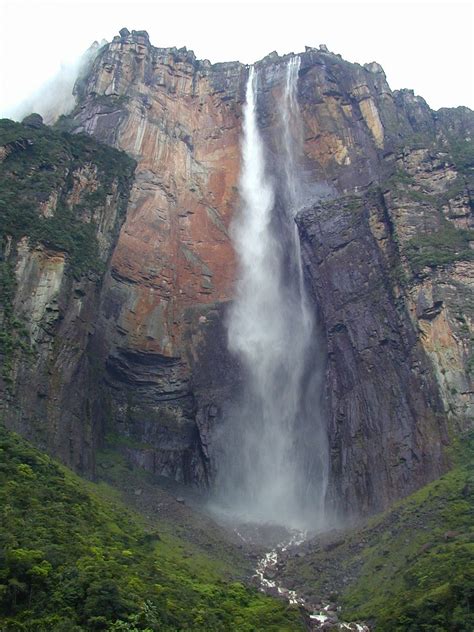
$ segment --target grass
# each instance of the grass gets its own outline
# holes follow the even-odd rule
[[[224,560],[216,559],[157,525],[152,530],[146,528],[141,518],[121,504],[112,490],[85,481],[34,448],[18,436],[0,427],[0,629],[5,632],[18,631],[78,632],[82,630],[189,630],[216,631],[239,630],[246,632],[261,630],[286,631],[303,629],[297,610],[247,587],[233,576],[233,568]]]
[[[472,438],[463,448],[459,463],[452,471],[401,502],[385,516],[374,519],[367,529],[377,534],[361,554],[362,571],[356,583],[346,591],[343,597],[345,616],[372,619],[376,622],[375,630],[386,632],[445,631],[467,631],[474,628],[474,473],[473,468],[474,442]]]
[[[474,475],[473,468],[474,442],[472,438],[464,446],[457,466],[442,478],[428,485],[400,503],[385,516],[374,519],[367,532],[375,531],[377,537],[365,548],[361,557],[362,571],[357,581],[345,594],[343,600],[346,616],[372,619],[376,621],[375,630],[390,632],[431,631],[470,631],[474,625]]]

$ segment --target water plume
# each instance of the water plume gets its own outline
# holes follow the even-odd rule
[[[295,528],[319,528],[324,522],[324,496],[326,488],[327,449],[321,411],[321,364],[314,319],[306,291],[300,253],[299,237],[294,218],[301,202],[298,171],[302,152],[302,129],[297,97],[297,84],[300,58],[293,57],[286,67],[279,109],[277,174],[269,175],[265,158],[266,150],[259,128],[257,103],[259,76],[252,66],[247,83],[242,144],[242,166],[240,182],[241,208],[233,226],[232,236],[239,263],[239,279],[228,321],[229,350],[239,358],[243,372],[244,389],[240,398],[224,422],[220,435],[220,456],[216,486],[221,505],[228,507],[234,516],[242,521],[273,523]]]

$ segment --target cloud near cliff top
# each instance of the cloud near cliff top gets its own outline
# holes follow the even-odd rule
[[[75,106],[75,99],[73,92],[75,81],[85,68],[94,58],[96,53],[99,49],[99,44],[95,43],[87,51],[70,62],[62,63],[58,71],[24,99],[18,103],[10,106],[5,112],[8,116],[16,120],[21,120],[27,115],[32,112],[40,113],[47,124],[52,124],[60,115],[69,113]]]
[[[186,46],[202,59],[209,58],[212,62],[237,60],[250,64],[276,49],[280,54],[304,50],[304,45],[315,46],[323,43],[349,61],[363,63],[376,60],[383,66],[392,89],[410,88],[425,98],[432,108],[462,105],[474,107],[474,88],[473,7],[471,2],[449,2],[433,3],[428,0],[388,2],[380,0],[368,2],[342,1],[325,2],[316,0],[289,2],[216,0],[207,2],[183,1],[138,0],[134,3],[106,0],[0,0],[0,115],[19,118],[32,109],[42,109],[45,114],[65,111],[73,105],[72,86],[80,64],[79,58],[94,40],[111,39],[121,27],[148,31],[155,46]]]

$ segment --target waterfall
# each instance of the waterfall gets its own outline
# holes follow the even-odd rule
[[[265,158],[267,149],[259,129],[257,115],[258,73],[252,66],[247,83],[243,127],[241,176],[240,181],[241,209],[233,225],[232,236],[239,263],[239,280],[228,320],[229,350],[239,358],[243,373],[243,393],[223,423],[220,436],[221,455],[216,484],[220,503],[229,507],[232,514],[244,521],[264,522],[299,528],[322,526],[327,463],[327,451],[321,413],[321,367],[314,320],[305,289],[298,233],[294,218],[300,205],[298,167],[302,152],[302,132],[297,96],[299,57],[293,57],[286,67],[282,94],[278,106],[277,173],[269,174]]]

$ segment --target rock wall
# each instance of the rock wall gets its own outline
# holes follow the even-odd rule
[[[210,466],[206,450],[207,409],[220,411],[223,394],[235,378],[220,371],[218,389],[213,389],[216,367],[232,360],[220,358],[226,355],[225,334],[220,316],[231,296],[235,274],[234,256],[229,237],[229,226],[237,201],[241,104],[245,75],[239,63],[212,65],[197,61],[191,51],[151,47],[146,32],[123,33],[99,54],[88,76],[77,85],[79,106],[74,114],[73,131],[83,131],[128,152],[138,163],[126,220],[103,287],[97,342],[106,359],[106,379],[110,392],[111,439],[118,443],[132,461],[152,471],[189,482],[207,484]]]
[[[353,65],[323,47],[302,52],[298,89],[304,147],[300,178],[306,208],[298,217],[305,269],[327,353],[326,394],[331,462],[330,500],[343,514],[371,513],[437,475],[447,464],[443,451],[451,429],[464,430],[472,418],[472,357],[469,345],[472,332],[472,155],[473,115],[467,108],[432,112],[424,101],[409,91],[392,92],[379,64]],[[100,285],[95,285],[87,318],[73,334],[69,330],[91,291],[71,283],[63,290],[64,255],[24,241],[15,241],[15,262],[19,284],[15,307],[31,324],[51,319],[66,330],[60,357],[69,357],[70,383],[82,366],[85,350],[93,348],[100,389],[87,414],[76,414],[75,423],[56,420],[58,442],[50,448],[80,468],[87,450],[69,438],[82,423],[81,436],[97,436],[121,450],[134,465],[189,483],[207,487],[214,475],[213,440],[239,382],[239,368],[226,349],[225,313],[238,274],[229,232],[238,201],[241,119],[248,69],[237,62],[217,64],[197,60],[191,51],[152,47],[145,31],[123,31],[97,53],[90,70],[76,84],[77,107],[59,126],[75,133],[84,132],[107,144],[126,151],[137,163],[125,220]],[[278,110],[288,58],[273,53],[256,64],[259,76],[259,121],[273,178],[278,178],[281,126]],[[67,388],[62,401],[45,397],[54,419],[75,399]],[[19,418],[34,406],[25,396],[11,400]],[[74,196],[91,174],[83,165],[68,196]],[[115,233],[117,224],[111,219],[99,239]],[[54,206],[54,196],[40,208],[46,216]],[[55,301],[59,301],[64,319],[55,321]],[[55,378],[62,390],[63,372]],[[78,379],[77,389],[89,388]]]
[[[34,126],[2,121],[0,125],[0,144],[4,151],[0,164],[1,212],[0,302],[1,416],[7,426],[21,433],[80,472],[90,475],[94,470],[95,452],[103,436],[102,418],[101,365],[92,340],[98,318],[102,279],[125,215],[134,165],[128,157],[111,148],[99,146],[95,141],[54,132],[37,121]]]
[[[342,198],[307,209],[298,219],[303,241],[303,255],[314,296],[320,308],[320,322],[326,332],[328,353],[326,391],[329,413],[330,458],[332,473],[331,501],[353,515],[386,508],[394,499],[414,490],[440,473],[446,464],[442,449],[448,440],[445,417],[436,382],[394,275],[398,256],[390,235],[391,224],[381,196],[374,193],[360,198]]]
[[[328,356],[327,391],[331,453],[331,498],[338,498],[343,511],[355,513],[378,509],[437,475],[446,465],[442,446],[448,442],[447,418],[464,427],[469,415],[468,337],[458,337],[471,323],[464,298],[454,306],[453,265],[459,269],[456,283],[468,291],[468,260],[414,270],[408,258],[412,240],[423,231],[432,234],[450,222],[457,228],[471,228],[472,217],[468,174],[453,163],[453,140],[465,142],[472,132],[472,113],[464,108],[433,113],[422,99],[409,91],[392,92],[379,64],[353,65],[323,48],[302,52],[298,91],[305,140],[301,182],[308,210],[300,220],[305,262],[326,340]],[[213,477],[213,436],[239,383],[239,369],[226,351],[225,310],[237,272],[229,236],[230,221],[238,204],[239,142],[247,69],[239,63],[214,64],[198,61],[187,49],[159,49],[150,45],[146,32],[123,32],[98,55],[91,73],[77,85],[79,105],[74,114],[74,126],[131,153],[139,165],[125,226],[113,257],[102,298],[101,338],[107,358],[107,380],[111,387],[111,419],[129,458],[147,469],[205,485]],[[278,110],[288,58],[272,54],[256,64],[259,74],[258,112],[273,176],[277,178],[281,137]],[[352,200],[350,213],[340,197],[362,192],[376,188],[376,201]],[[439,300],[452,316],[425,316]],[[317,204],[323,195],[335,200],[326,212]],[[427,278],[440,275],[450,284],[434,282]],[[451,314],[460,309],[466,321],[459,321]],[[321,252],[329,252],[324,264]]]
[[[305,160],[301,177],[307,208],[298,215],[304,264],[327,347],[326,394],[331,471],[328,503],[339,513],[356,515],[386,508],[394,500],[439,475],[447,465],[444,449],[452,434],[473,426],[472,350],[473,197],[472,112],[465,107],[433,113],[422,99],[408,90],[392,93],[378,64],[352,65],[329,53],[312,49],[301,55],[299,102],[302,110]],[[262,124],[272,153],[279,152],[274,129],[282,78],[277,68],[286,60],[272,58],[261,61],[262,93],[260,101]]]

